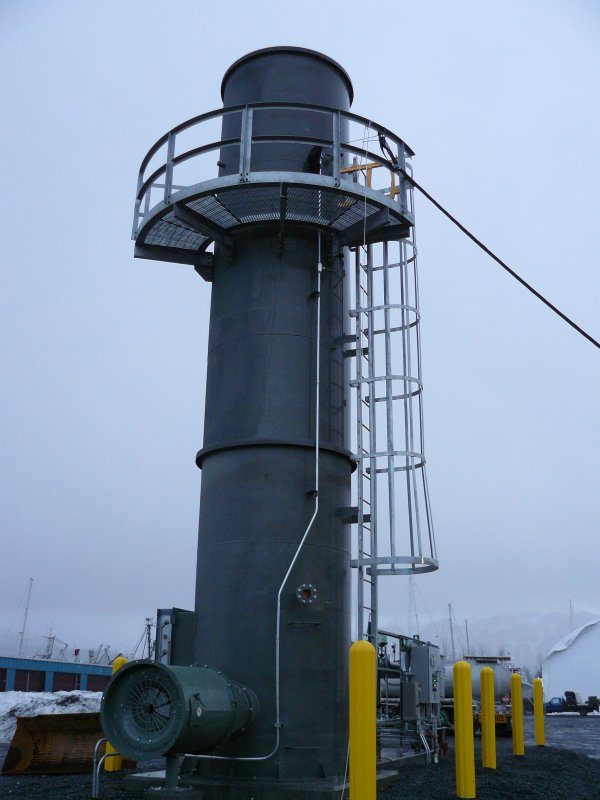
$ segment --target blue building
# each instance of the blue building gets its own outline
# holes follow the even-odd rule
[[[47,691],[45,692],[78,690],[102,691],[112,672],[111,666],[69,662],[41,660],[0,656],[0,692],[9,691]]]

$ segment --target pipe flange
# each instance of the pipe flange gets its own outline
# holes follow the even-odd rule
[[[305,605],[313,604],[316,600],[318,596],[317,587],[311,583],[304,583],[299,585],[296,591],[296,599],[301,603]]]

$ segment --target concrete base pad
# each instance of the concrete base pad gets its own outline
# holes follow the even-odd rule
[[[181,774],[180,781],[199,793],[191,795],[179,789],[176,794],[161,793],[157,788],[150,795],[148,789],[144,794],[144,798],[160,800],[196,800],[197,796],[204,800],[340,800],[348,798],[348,784],[331,779],[299,781],[285,780],[242,780],[226,779],[212,780],[189,774]],[[164,779],[164,772],[133,774],[126,778],[125,787],[139,792],[144,786],[157,787]],[[377,787],[381,788],[400,779],[397,770],[377,770]]]
[[[202,791],[194,789],[191,787],[182,787],[175,789],[167,789],[163,787],[151,787],[144,792],[143,796],[144,800],[204,800]]]

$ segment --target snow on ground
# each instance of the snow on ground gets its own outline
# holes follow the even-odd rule
[[[99,711],[102,692],[74,691],[62,691],[54,693],[44,692],[29,692],[9,691],[0,693],[0,742],[10,742],[16,729],[16,716],[34,716],[42,714],[53,714],[83,712],[95,712]]]

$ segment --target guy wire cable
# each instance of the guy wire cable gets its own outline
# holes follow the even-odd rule
[[[506,271],[530,292],[575,330],[600,350],[600,342],[593,337],[578,325],[545,297],[501,259],[462,224],[434,198],[405,170],[401,168],[396,169],[425,197],[470,239]]]

